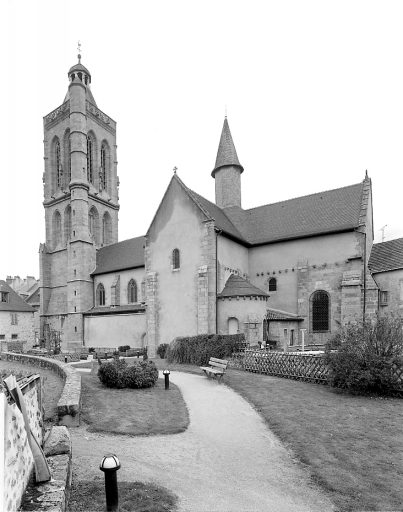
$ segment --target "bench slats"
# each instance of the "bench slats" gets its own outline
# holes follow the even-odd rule
[[[212,361],[223,364],[227,365],[228,364],[228,360],[223,360],[211,357],[210,359],[210,363]]]

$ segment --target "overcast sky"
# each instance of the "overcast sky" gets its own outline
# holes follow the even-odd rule
[[[119,241],[145,234],[172,175],[174,165],[186,185],[214,202],[214,181],[211,177],[227,104],[229,124],[240,161],[245,170],[242,176],[242,201],[244,209],[357,183],[364,179],[366,168],[373,184],[375,242],[380,242],[385,224],[385,240],[402,237],[403,145],[403,1],[223,1],[70,1],[3,1],[0,15],[8,30],[1,29],[2,76],[0,85],[3,104],[0,140],[1,160],[0,186],[2,206],[1,225],[0,280],[8,275],[39,276],[38,246],[45,241],[42,176],[43,172],[43,117],[63,103],[68,86],[67,70],[77,62],[77,41],[81,41],[82,62],[92,74],[92,91],[99,108],[117,122],[118,172],[120,183]]]

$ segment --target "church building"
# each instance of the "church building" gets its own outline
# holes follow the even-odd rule
[[[99,109],[91,92],[91,74],[81,63],[68,70],[69,86],[63,104],[44,118],[45,167],[44,178],[44,203],[46,223],[46,243],[40,245],[41,335],[45,340],[53,330],[59,332],[63,350],[84,345],[88,347],[147,346],[152,358],[159,344],[171,342],[176,336],[244,332],[250,345],[261,343],[293,350],[300,349],[303,333],[306,348],[318,349],[347,322],[378,312],[380,290],[368,267],[373,239],[373,223],[371,181],[367,174],[362,182],[335,189],[245,210],[241,201],[241,175],[244,169],[238,158],[226,117],[224,121],[215,164],[210,174],[215,182],[215,204],[188,188],[178,175],[174,174],[145,235],[118,242],[118,213],[119,209],[115,121]]]

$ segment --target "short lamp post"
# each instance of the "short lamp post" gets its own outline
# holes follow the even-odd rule
[[[68,358],[66,354],[65,356],[65,361],[66,365],[68,361]]]
[[[165,378],[165,390],[168,390],[169,388],[169,379],[170,371],[166,369],[166,370],[163,371],[163,374]]]
[[[103,458],[100,465],[100,470],[105,473],[105,483],[106,505],[106,510],[109,511],[118,512],[118,498],[117,475],[117,470],[119,470],[121,466],[119,461],[116,455],[112,454],[106,454]]]

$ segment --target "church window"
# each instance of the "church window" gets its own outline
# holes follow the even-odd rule
[[[273,277],[269,279],[269,291],[277,291],[277,279]]]
[[[128,303],[133,303],[137,302],[137,284],[135,280],[133,279],[131,279],[128,285]]]
[[[61,238],[62,234],[61,229],[61,216],[60,212],[56,210],[54,213],[53,218],[53,244],[55,249],[61,242]]]
[[[295,333],[294,329],[291,329],[290,332],[290,346],[293,346],[294,344],[294,333]]]
[[[64,218],[64,243],[67,244],[68,240],[71,235],[72,222],[71,221],[71,207],[70,205],[65,209]]]
[[[112,219],[109,213],[107,212],[106,212],[103,217],[102,224],[102,242],[104,246],[112,243]]]
[[[96,293],[97,305],[100,306],[104,306],[105,304],[105,291],[104,286],[100,283],[97,288]]]
[[[61,157],[60,142],[56,140],[55,147],[55,160],[56,168],[57,184],[57,188],[61,188],[62,186],[62,182],[63,170],[61,162]]]
[[[0,302],[7,303],[9,302],[9,292],[5,292],[3,291],[1,292],[0,293]]]
[[[173,250],[172,257],[172,268],[175,269],[179,269],[180,267],[180,252],[177,248]]]
[[[90,136],[88,134],[87,139],[87,180],[91,183],[93,183],[93,155],[94,157],[93,150],[93,142]]]
[[[99,222],[99,214],[97,209],[93,206],[92,206],[89,212],[88,217],[88,224],[89,232],[94,238],[96,245],[100,244]]]
[[[101,149],[101,159],[100,180],[100,189],[102,190],[106,190],[107,186],[107,169],[108,171],[107,159],[108,155],[107,154],[107,149],[105,144],[102,144]]]
[[[311,328],[312,332],[325,332],[330,330],[330,298],[328,293],[322,290],[318,290],[312,294],[311,299],[311,306],[310,310],[311,322]]]

